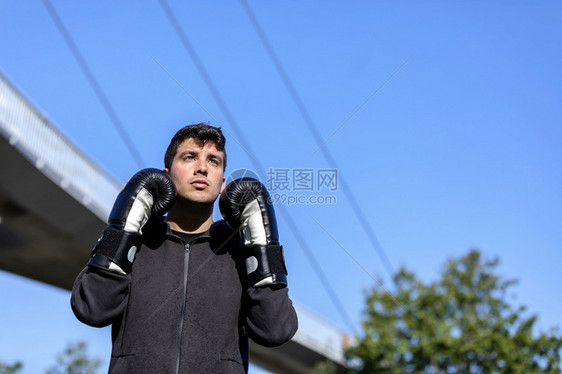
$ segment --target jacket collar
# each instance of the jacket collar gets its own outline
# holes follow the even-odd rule
[[[220,220],[213,223],[210,228],[198,237],[197,242],[209,241],[213,252],[218,254],[227,252],[230,249],[239,247],[240,242],[240,238],[237,232],[230,227],[227,222],[223,220]],[[145,242],[155,240],[159,242],[166,237],[171,238],[177,238],[164,218],[159,216],[152,216],[143,228],[143,235]]]

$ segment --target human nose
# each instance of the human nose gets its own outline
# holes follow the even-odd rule
[[[207,167],[206,163],[202,160],[198,160],[194,172],[195,170],[195,174],[201,174],[206,176],[207,174]]]

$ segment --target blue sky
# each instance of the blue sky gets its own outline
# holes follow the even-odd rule
[[[291,297],[347,332],[359,327],[365,292],[379,278],[388,286],[390,273],[404,264],[426,282],[437,278],[447,258],[463,256],[472,248],[479,248],[486,258],[500,257],[499,274],[519,280],[512,301],[539,315],[539,330],[560,325],[562,290],[560,279],[562,206],[561,173],[556,171],[562,160],[562,78],[559,67],[562,60],[562,3],[554,1],[404,1],[212,2],[114,2],[4,1],[0,15],[0,69],[67,137],[122,183],[142,167],[163,167],[163,153],[172,135],[183,125],[202,121],[221,126],[227,134],[228,173],[243,167],[256,171],[265,183],[268,170],[293,176],[296,170],[337,170],[339,181],[335,191],[320,188],[314,179],[314,191],[278,190],[279,197],[305,196],[306,201],[333,196],[336,203],[278,204],[279,216],[289,217],[306,242],[301,244],[287,219],[279,218],[280,234],[286,252]],[[68,308],[68,292],[0,272],[0,362],[24,361],[26,374],[44,371],[69,341],[88,340],[92,353],[108,362],[109,331],[90,328],[77,322]],[[47,4],[54,8],[142,160],[135,160],[55,23]],[[308,248],[348,316],[342,317],[310,261]],[[185,47],[165,9],[169,9],[192,47],[191,54]]]

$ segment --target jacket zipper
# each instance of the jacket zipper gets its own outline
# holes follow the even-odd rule
[[[189,259],[190,243],[184,244],[184,264],[183,285],[184,283],[180,317],[179,315],[178,336],[177,356],[176,365],[176,374],[179,374],[181,353],[182,334],[184,318],[185,314],[187,297],[187,285],[188,271]]]

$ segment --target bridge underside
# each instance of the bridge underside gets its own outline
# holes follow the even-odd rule
[[[71,289],[75,277],[84,266],[88,258],[90,249],[104,226],[103,221],[69,195],[15,149],[5,138],[0,136],[0,167],[2,171],[0,181],[0,268],[4,270],[66,289]]]

